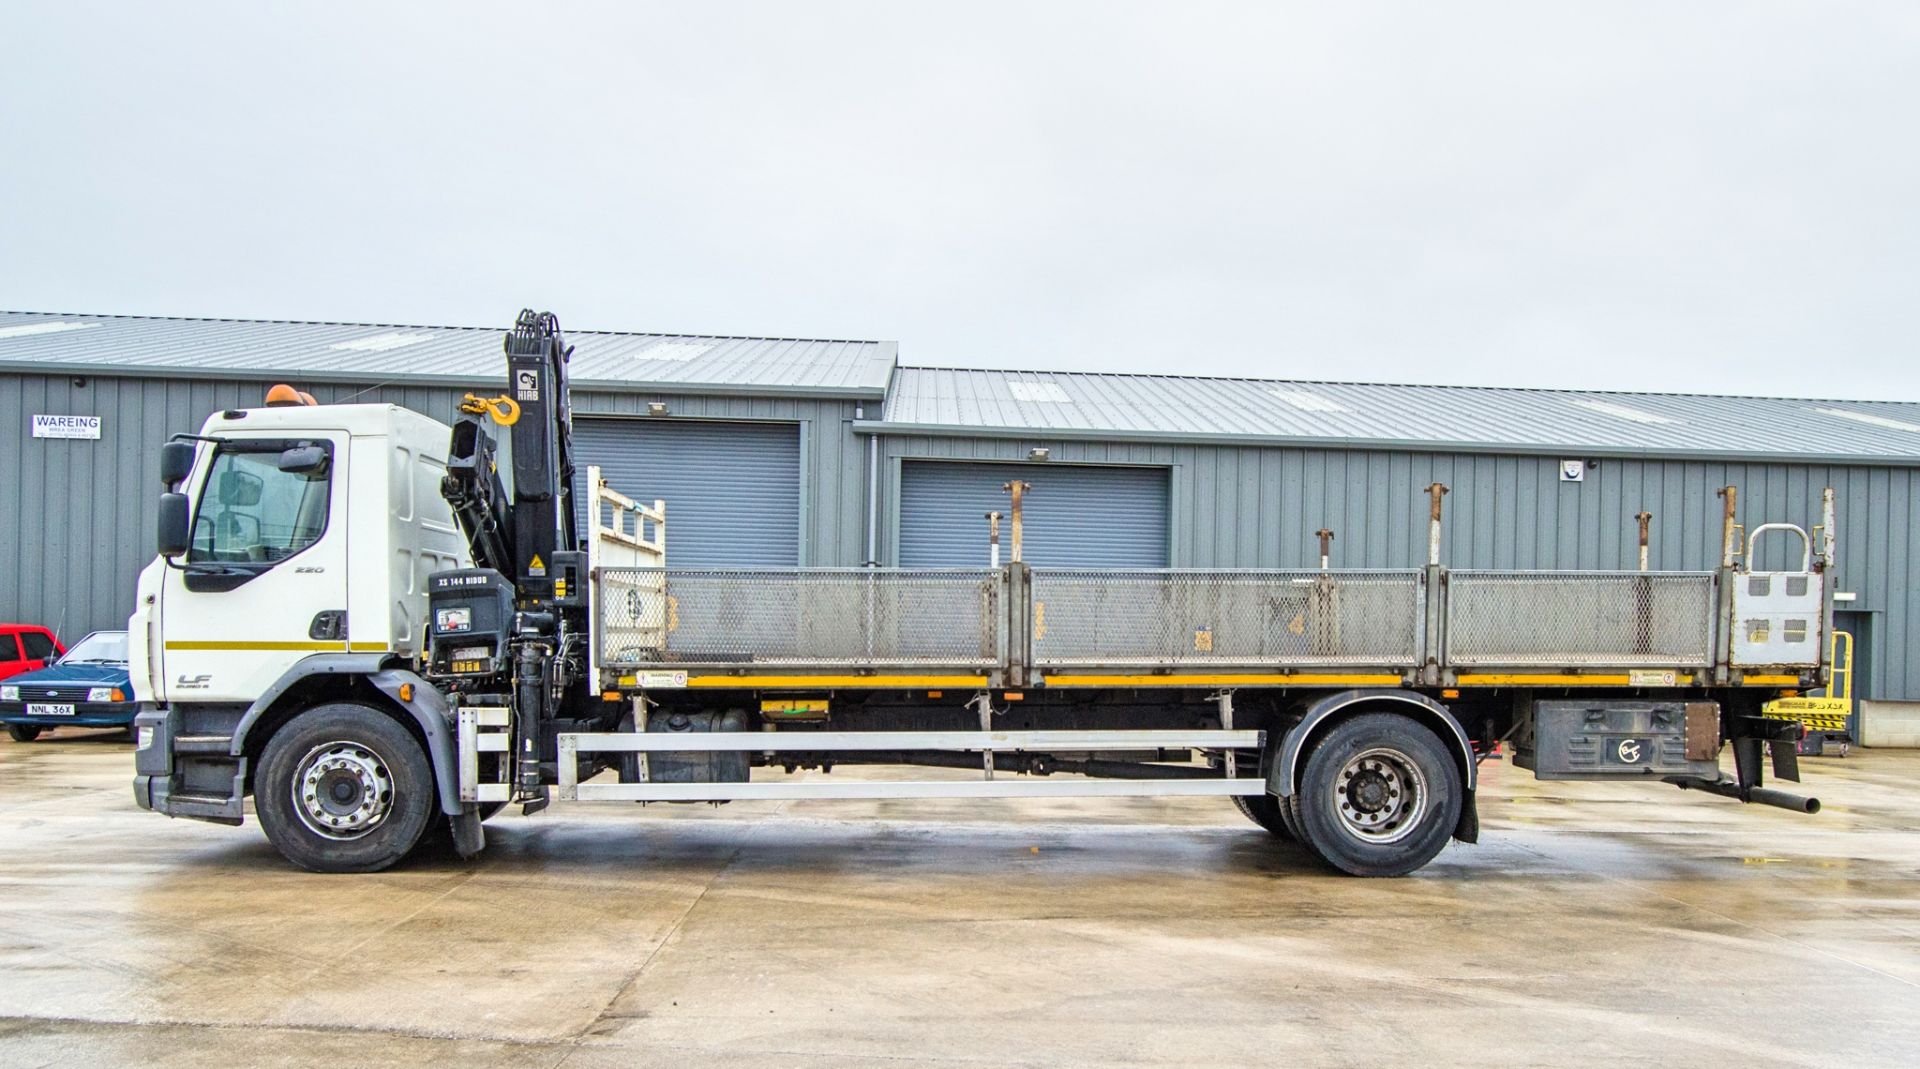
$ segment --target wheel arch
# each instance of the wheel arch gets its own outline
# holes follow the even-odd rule
[[[1308,703],[1300,719],[1287,729],[1268,768],[1268,791],[1276,796],[1289,797],[1296,793],[1301,763],[1313,744],[1336,724],[1363,713],[1383,712],[1401,715],[1431,731],[1447,749],[1461,775],[1463,802],[1460,819],[1454,830],[1454,838],[1470,843],[1478,840],[1478,823],[1475,795],[1477,783],[1475,755],[1469,737],[1448,708],[1432,698],[1418,692],[1379,688],[1361,688],[1326,694]]]
[[[355,702],[375,708],[393,717],[424,743],[434,775],[440,810],[452,816],[464,809],[458,795],[457,754],[450,717],[442,694],[415,673],[404,669],[385,667],[383,655],[327,654],[305,658],[293,666],[248,708],[236,725],[230,745],[231,756],[247,758],[249,782],[270,738],[302,711],[317,704],[333,701]]]

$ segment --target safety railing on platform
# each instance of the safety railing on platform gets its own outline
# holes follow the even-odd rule
[[[1003,574],[983,569],[614,569],[597,574],[599,664],[609,668],[661,666],[907,667],[985,667],[1002,658]]]
[[[1608,572],[1449,570],[1447,575],[1445,663],[1454,666],[1663,666],[1700,668],[1712,665],[1716,605],[1714,572]]]
[[[1411,665],[1418,664],[1424,629],[1425,578],[1419,571],[1081,570],[1036,569],[1032,572],[1030,629],[1033,664],[1048,667]]]

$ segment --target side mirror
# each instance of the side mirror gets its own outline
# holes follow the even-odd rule
[[[159,497],[157,551],[164,557],[180,556],[190,548],[190,504],[187,495],[177,492],[166,492]]]
[[[317,445],[304,445],[287,449],[280,454],[278,461],[278,467],[281,472],[291,474],[315,474],[324,470],[328,461],[327,449]]]
[[[257,506],[261,500],[263,484],[261,479],[243,471],[231,470],[220,472],[217,487],[217,501],[223,506],[244,508]]]
[[[193,465],[196,449],[195,444],[187,441],[169,441],[162,446],[160,458],[161,479],[164,485],[170,488],[177,486],[186,479]]]

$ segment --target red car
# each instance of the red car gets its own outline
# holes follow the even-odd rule
[[[0,680],[31,671],[36,671],[54,662],[66,649],[51,630],[34,625],[0,623]]]

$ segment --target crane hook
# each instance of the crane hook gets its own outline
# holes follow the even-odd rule
[[[468,392],[459,406],[459,411],[468,414],[487,413],[495,423],[501,426],[513,426],[521,416],[520,406],[512,399],[504,394],[493,398],[483,398]]]

